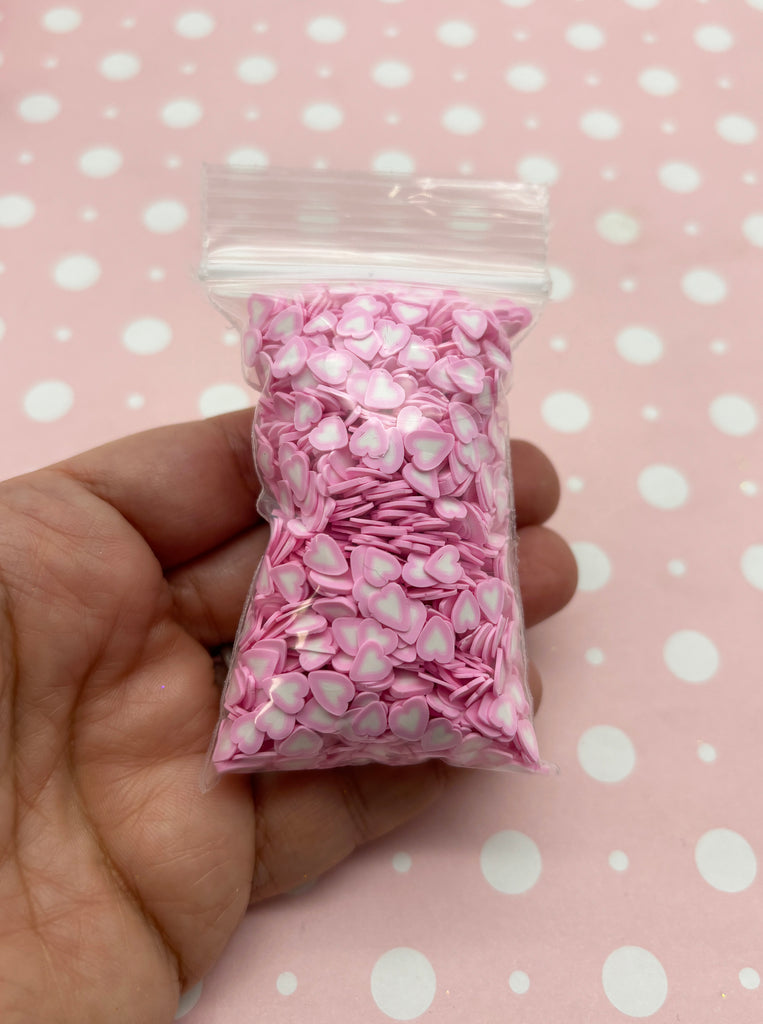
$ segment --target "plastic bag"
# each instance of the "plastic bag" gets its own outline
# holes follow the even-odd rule
[[[435,757],[466,767],[549,771],[539,755],[533,724],[518,583],[506,396],[514,346],[538,316],[549,288],[545,262],[547,201],[543,188],[503,183],[209,168],[205,172],[205,244],[202,274],[213,302],[241,333],[245,376],[259,394],[253,425],[254,460],[262,487],[257,509],[270,526],[269,544],[255,576],[237,634],[205,775],[207,786],[222,772],[317,768],[372,762],[411,764]]]

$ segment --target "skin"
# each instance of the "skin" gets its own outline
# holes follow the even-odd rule
[[[379,766],[255,777],[227,776],[205,795],[198,783],[218,714],[219,698],[211,649],[232,641],[242,605],[268,534],[254,511],[257,487],[251,461],[249,410],[136,435],[0,485],[0,1019],[6,1024],[161,1024],[172,1021],[181,992],[211,969],[249,905],[294,887],[336,865],[360,845],[390,830],[432,803],[457,773],[436,761],[405,770]],[[575,558],[560,537],[541,525],[555,510],[560,486],[550,462],[532,445],[515,441],[512,451],[519,532],[521,586],[528,625],[552,615],[571,598],[576,582]],[[540,679],[532,670],[535,703],[540,699]]]

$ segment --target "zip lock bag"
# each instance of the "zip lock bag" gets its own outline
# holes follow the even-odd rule
[[[203,278],[213,303],[240,333],[245,377],[258,394],[253,423],[254,462],[261,486],[257,510],[270,526],[269,543],[255,575],[237,632],[205,773],[205,787],[224,772],[319,768],[376,762],[405,766],[436,757],[458,766],[547,772],[534,733],[517,565],[507,406],[514,348],[539,316],[550,286],[546,267],[547,192],[541,187],[499,182],[206,167]]]

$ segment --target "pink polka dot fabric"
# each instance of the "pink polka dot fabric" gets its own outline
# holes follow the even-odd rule
[[[759,334],[763,222],[761,130],[763,4],[758,0],[569,0],[454,0],[446,7],[419,0],[204,2],[32,0],[0,7],[3,153],[0,186],[1,471],[7,476],[136,429],[240,406],[251,400],[239,370],[238,336],[223,327],[197,282],[201,162],[387,170],[547,183],[551,186],[553,302],[517,357],[512,432],[543,445],[560,469],[564,500],[552,524],[571,540],[580,568],[580,592],[564,615],[529,631],[529,651],[545,677],[544,705],[536,722],[542,751],[562,768],[558,779],[473,774],[445,803],[315,885],[259,908],[246,919],[217,969],[183,999],[177,1015],[192,1024],[216,1024],[256,1013],[268,1022],[387,1020],[579,1022],[759,1020],[763,1014],[761,942],[763,827],[756,784],[763,710],[756,643],[763,609],[762,446]]]

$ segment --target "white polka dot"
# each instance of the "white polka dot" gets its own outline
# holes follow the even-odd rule
[[[601,589],[610,580],[612,572],[609,558],[599,546],[591,542],[575,542],[571,544],[578,568],[578,589],[585,591],[591,591]]]
[[[667,564],[668,571],[672,576],[679,577],[685,575],[687,568],[685,562],[679,559],[672,559]]]
[[[104,118],[111,119],[115,119],[118,115],[119,111],[117,107],[113,106],[109,106],[103,110],[103,114]]]
[[[475,133],[482,128],[484,121],[483,114],[477,108],[464,104],[457,104],[446,109],[442,115],[441,122],[444,128],[453,134],[466,135]]]
[[[14,194],[0,196],[0,228],[15,228],[25,225],[33,218],[36,209],[33,201],[28,196]]]
[[[415,163],[412,157],[407,153],[397,150],[386,150],[376,154],[372,163],[373,169],[378,172],[407,174],[412,173],[415,169]]]
[[[763,0],[746,0],[749,7],[756,10],[763,11]]]
[[[533,92],[541,90],[546,85],[546,74],[542,69],[534,65],[520,64],[508,69],[505,76],[507,83],[513,88],[522,92]]]
[[[166,125],[173,128],[184,128],[193,126],[200,120],[203,114],[202,106],[195,100],[182,98],[171,101],[164,106],[161,111],[161,118]]]
[[[726,394],[717,397],[710,403],[709,412],[710,418],[714,426],[722,433],[733,436],[745,436],[751,433],[757,428],[759,421],[757,409],[750,400],[742,396],[733,394]]]
[[[69,412],[73,404],[74,398],[74,392],[70,385],[60,380],[43,380],[31,387],[26,393],[23,400],[24,411],[29,418],[39,422],[51,422],[59,419]]]
[[[200,982],[184,993],[181,997],[174,1020],[179,1020],[188,1014],[197,1004],[200,1000],[203,988],[203,982]]]
[[[94,178],[103,178],[113,175],[121,168],[123,161],[122,154],[117,149],[107,146],[98,146],[89,149],[82,153],[79,159],[79,168],[86,176]]]
[[[733,34],[725,27],[720,25],[704,25],[698,27],[693,34],[694,42],[703,50],[716,53],[726,51],[731,48],[734,42]]]
[[[372,78],[377,84],[386,88],[398,88],[406,86],[412,80],[412,71],[408,64],[395,60],[387,60],[376,64],[371,71]]]
[[[0,317],[0,342],[4,338],[6,331],[6,325],[4,320]]]
[[[618,333],[615,343],[619,355],[628,362],[638,365],[647,365],[657,362],[663,355],[663,344],[659,335],[650,329],[642,326],[629,326]]]
[[[697,753],[698,758],[705,763],[713,763],[717,758],[717,753],[714,747],[710,744],[706,742],[702,742],[698,744]]]
[[[511,8],[524,8],[530,6],[535,0],[501,0],[505,5]]]
[[[697,168],[690,164],[678,161],[671,161],[660,166],[658,170],[658,177],[662,185],[672,191],[679,193],[688,193],[697,189],[701,183],[702,177]]]
[[[741,569],[745,578],[750,585],[760,590],[763,590],[763,544],[753,544],[746,548],[741,558]]]
[[[211,34],[216,26],[215,19],[208,13],[201,11],[192,11],[181,14],[175,21],[174,28],[177,34],[187,39],[201,39]]]
[[[374,965],[371,974],[371,991],[374,1001],[383,1014],[393,1020],[400,1021],[413,1020],[427,1011],[434,1000],[437,984],[435,972],[430,962],[423,953],[408,947],[396,947],[381,955]]]
[[[412,865],[412,858],[408,853],[402,852],[397,852],[392,859],[392,865],[394,870],[399,873],[407,873],[410,869]]]
[[[231,384],[218,384],[206,388],[199,397],[199,406],[202,416],[209,417],[244,408],[250,404],[249,395],[242,387]]]
[[[58,34],[62,34],[70,32],[76,29],[82,23],[82,15],[78,10],[71,8],[54,8],[47,11],[42,18],[42,25],[48,31]]]
[[[63,342],[67,341],[71,339],[73,333],[71,329],[66,327],[62,327],[57,329],[54,333],[57,340]]]
[[[685,503],[689,495],[689,484],[681,472],[673,467],[659,464],[647,466],[639,475],[637,484],[640,495],[649,504],[656,508],[670,510],[680,507]]]
[[[760,975],[756,969],[749,967],[745,967],[740,970],[738,975],[740,983],[745,989],[754,990],[760,986]]]
[[[101,267],[96,259],[86,254],[74,254],[63,258],[54,266],[53,276],[57,285],[65,290],[76,291],[87,289],[96,283],[101,275]]]
[[[609,854],[608,863],[613,870],[620,872],[627,870],[629,863],[629,859],[625,852],[618,850],[614,850]]]
[[[276,988],[280,995],[287,996],[293,995],[297,988],[297,977],[291,972],[284,972],[278,975],[276,982]]]
[[[450,20],[440,24],[436,32],[438,40],[445,45],[453,47],[465,47],[470,45],[475,41],[477,33],[473,25],[467,22],[460,20]]]
[[[400,122],[401,118],[398,112],[388,112],[384,117],[385,122],[391,125],[396,125]]]
[[[141,61],[138,56],[132,53],[114,53],[105,57],[100,61],[99,70],[104,77],[112,81],[125,81],[137,75],[141,68]]]
[[[610,140],[619,136],[623,128],[619,117],[611,111],[603,110],[590,110],[581,117],[579,124],[582,131],[591,138],[598,140]]]
[[[703,268],[695,268],[683,275],[681,282],[681,288],[686,297],[693,301],[703,305],[712,305],[722,302],[727,296],[727,285],[725,280],[718,272]]]
[[[514,970],[509,977],[509,986],[512,992],[519,995],[525,994],[530,989],[530,979],[526,972],[519,970]]]
[[[654,422],[658,420],[660,416],[659,410],[655,406],[647,405],[641,409],[641,414],[644,419],[649,422]]]
[[[717,120],[715,126],[717,132],[723,140],[733,144],[743,145],[752,143],[758,137],[758,127],[748,116],[737,114],[727,114]]]
[[[674,94],[679,86],[679,78],[671,71],[664,68],[646,68],[639,75],[638,82],[642,89],[651,95],[658,96],[666,96]]]
[[[605,660],[604,652],[599,647],[594,647],[587,650],[584,655],[587,662],[592,665],[597,666],[602,664]]]
[[[596,221],[596,228],[599,235],[608,242],[619,245],[631,244],[639,238],[641,231],[640,223],[633,215],[621,210],[609,210],[601,214]]]
[[[630,293],[634,292],[638,288],[638,283],[636,279],[629,277],[621,280],[619,284],[620,288],[625,292]]]
[[[278,69],[277,62],[268,56],[254,55],[243,59],[239,62],[236,72],[238,78],[248,84],[265,84],[271,81],[277,73]]]
[[[514,895],[526,892],[534,886],[540,877],[542,866],[541,854],[535,842],[523,832],[512,830],[506,830],[495,833],[484,843],[480,855],[480,865],[483,876],[490,886],[504,894]]]
[[[563,301],[570,297],[574,289],[574,281],[571,274],[564,268],[554,265],[550,265],[548,269],[551,280],[551,300],[556,302]]]
[[[326,15],[313,18],[307,25],[306,30],[309,37],[316,42],[329,44],[338,42],[343,39],[346,34],[346,25],[340,18],[333,16]]]
[[[759,247],[763,247],[763,214],[757,213],[747,216],[742,225],[742,229],[743,233],[749,242],[754,245]]]
[[[316,131],[332,131],[340,127],[344,120],[344,112],[334,104],[326,102],[318,102],[308,105],[302,112],[302,122],[306,127]]]
[[[709,831],[702,835],[695,846],[695,862],[701,876],[712,887],[725,893],[735,893],[747,889],[754,881],[757,871],[756,855],[747,840],[737,832],[726,828],[717,828]]]
[[[625,0],[625,3],[629,6],[636,9],[646,10],[653,9],[658,6],[661,0]]]
[[[184,204],[176,200],[168,199],[154,202],[143,211],[142,218],[144,226],[149,230],[155,233],[166,234],[174,232],[183,227],[188,222],[188,211]]]
[[[641,1018],[652,1016],[661,1008],[668,994],[668,980],[662,964],[654,954],[640,946],[624,946],[615,950],[607,957],[602,970],[602,984],[607,998],[616,1009],[627,1016]]]
[[[171,342],[173,335],[171,327],[166,321],[156,318],[143,318],[131,322],[124,330],[122,334],[122,342],[127,349],[136,354],[144,355],[157,353],[165,349]]]
[[[584,489],[584,483],[583,479],[577,476],[573,476],[567,479],[567,488],[574,493],[578,493]]]
[[[566,338],[559,336],[554,336],[549,341],[549,345],[552,350],[558,352],[566,352],[569,348],[569,344]]]
[[[587,401],[581,395],[571,392],[560,392],[549,394],[543,401],[541,407],[541,413],[544,420],[552,429],[565,433],[575,433],[585,429],[591,418],[591,412]]]
[[[269,166],[269,156],[262,150],[255,147],[241,147],[229,153],[227,157],[227,164],[230,166],[237,166],[249,168],[263,168]]]
[[[59,114],[61,107],[60,101],[54,96],[47,94],[32,94],[23,98],[17,105],[17,111],[21,119],[29,123],[45,123],[51,121]]]
[[[663,650],[663,658],[667,667],[672,674],[683,681],[696,684],[707,682],[716,674],[720,663],[720,656],[714,643],[704,634],[695,630],[687,629],[675,632],[666,641]]]
[[[148,277],[153,282],[159,282],[165,279],[166,275],[166,271],[161,267],[151,267],[148,272]]]
[[[629,737],[619,728],[608,725],[598,725],[587,729],[581,736],[578,743],[577,752],[579,762],[584,771],[595,780],[606,783],[617,783],[628,777],[634,769],[636,758],[634,747]]]
[[[517,175],[524,183],[533,184],[552,185],[558,180],[560,172],[558,164],[549,157],[530,155],[521,159],[516,166]]]
[[[579,23],[571,25],[566,31],[565,38],[569,44],[578,49],[586,51],[592,51],[600,48],[604,45],[605,39],[605,35],[601,28],[595,24],[585,23]]]
[[[127,407],[132,410],[136,410],[144,407],[146,401],[145,396],[139,393],[132,393],[127,396],[126,403]]]

